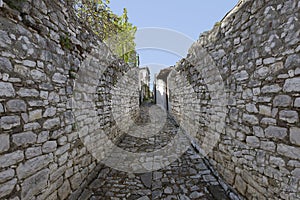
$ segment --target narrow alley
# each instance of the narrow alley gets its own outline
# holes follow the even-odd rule
[[[86,199],[90,197],[91,200],[110,199],[119,200],[145,200],[164,199],[168,200],[175,199],[185,200],[194,199],[211,199],[224,200],[228,199],[224,191],[212,173],[206,165],[203,159],[195,151],[191,146],[188,151],[177,160],[170,165],[160,170],[141,174],[128,173],[116,170],[106,166],[103,166],[98,175],[98,178],[91,183],[85,191],[82,197]],[[169,115],[162,130],[156,134],[148,138],[138,138],[128,134],[122,139],[118,146],[125,150],[133,152],[150,152],[161,148],[165,145],[176,135],[179,128]],[[138,125],[145,126],[153,123],[149,118],[149,108],[157,105],[147,104],[143,104],[141,110],[140,117],[137,121]],[[140,130],[138,131],[151,132],[151,130]],[[135,131],[136,127],[130,131]]]
[[[0,200],[206,200],[300,200],[300,0],[271,0],[194,1],[111,1],[119,5],[124,4],[120,15],[111,10],[108,1],[98,0],[89,1],[79,0],[0,0]],[[134,23],[133,18],[145,22],[151,22],[151,26]],[[186,28],[178,28],[179,24],[189,27],[194,36],[190,37]],[[135,12],[141,17],[132,17]],[[214,13],[219,16],[212,20]],[[230,3],[230,9],[224,8]]]

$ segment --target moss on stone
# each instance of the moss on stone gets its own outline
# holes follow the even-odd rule
[[[70,39],[68,35],[64,35],[66,36],[60,36],[60,43],[63,49],[67,50],[71,50],[72,48],[72,44]]]

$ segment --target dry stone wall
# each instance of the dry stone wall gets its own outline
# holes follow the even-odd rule
[[[117,128],[115,120],[112,114],[112,108],[115,104],[111,95],[120,77],[124,76],[131,68],[114,57],[109,50],[100,40],[77,21],[68,5],[65,1],[37,0],[0,0],[0,7],[0,199],[77,199],[85,193],[81,190],[93,176],[92,172],[96,170],[103,155],[98,155],[100,142],[95,147],[95,137],[104,134],[114,142],[122,135],[122,131]],[[132,82],[137,81],[139,76],[133,76],[131,81],[125,82],[123,93],[113,93],[117,95],[132,94],[118,103],[119,107],[127,107],[120,111],[124,116],[131,117],[135,116],[138,106],[138,90]]]
[[[178,63],[176,67],[177,73],[169,77],[169,88],[176,88],[170,91],[170,98],[173,114],[196,139],[204,154],[208,155],[211,163],[224,179],[243,196],[247,199],[300,199],[300,124],[299,120],[300,110],[300,0],[248,1],[240,1],[238,6],[228,13],[221,22],[216,24],[212,30],[201,35],[199,39],[191,48],[187,57]]]

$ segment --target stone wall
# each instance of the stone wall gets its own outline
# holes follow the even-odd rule
[[[101,158],[106,155],[100,154],[102,142],[101,137],[106,137],[116,142],[123,132],[116,127],[117,116],[133,117],[136,113],[138,105],[138,88],[134,88],[138,83],[138,76],[134,74],[117,87],[119,79],[127,73],[130,69],[125,63],[115,58],[100,40],[81,24],[77,21],[68,5],[63,1],[39,0],[0,0],[0,9],[0,199],[77,199],[82,194],[82,190],[91,178]],[[115,109],[116,116],[113,116],[112,111],[117,105],[122,109]],[[95,139],[99,139],[99,143],[95,143]]]
[[[239,3],[221,22],[216,24],[212,30],[201,35],[199,39],[191,48],[187,57],[177,64],[175,73],[169,78],[170,98],[173,114],[190,135],[196,138],[194,142],[199,144],[201,152],[209,158],[210,162],[225,180],[247,199],[300,199],[300,124],[299,120],[300,108],[300,0],[252,1],[239,1]]]

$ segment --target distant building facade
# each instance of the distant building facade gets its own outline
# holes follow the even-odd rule
[[[144,101],[149,99],[150,97],[150,71],[148,67],[142,67],[144,68],[139,68],[139,80],[140,98],[140,103],[142,103]]]
[[[165,110],[169,110],[169,91],[167,81],[168,77],[172,70],[172,66],[168,68],[163,69],[158,73],[160,74],[155,75],[154,86],[154,95],[155,103],[163,109]]]

